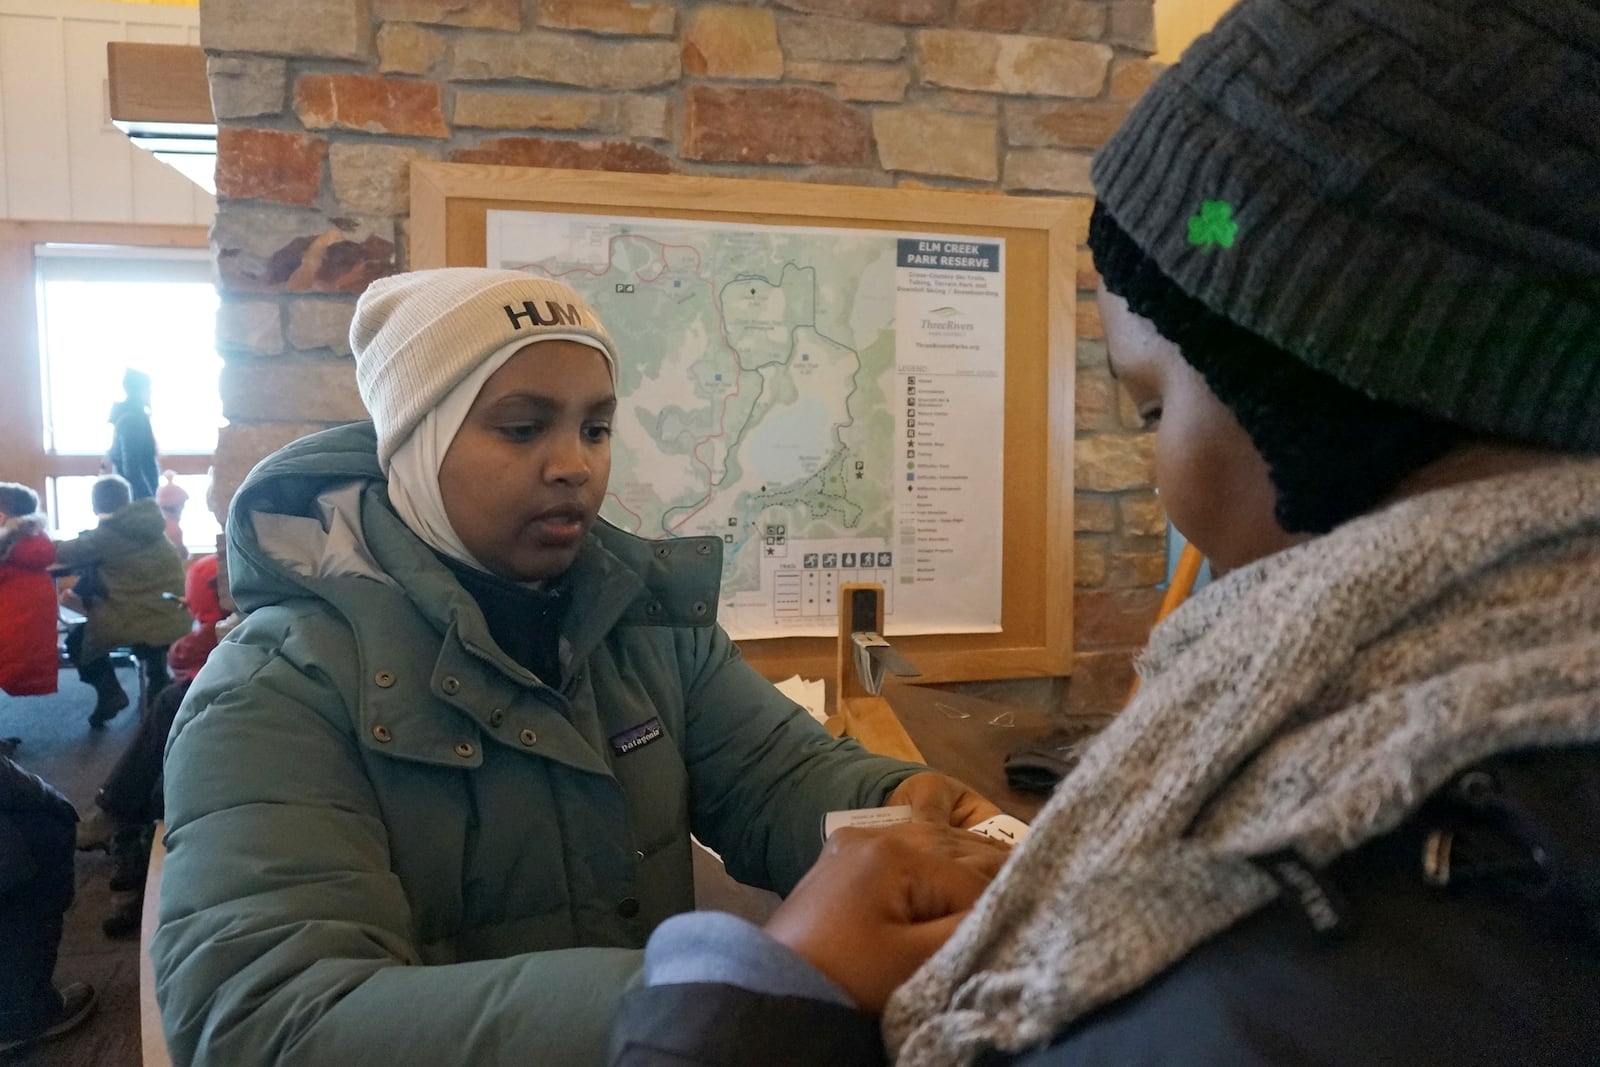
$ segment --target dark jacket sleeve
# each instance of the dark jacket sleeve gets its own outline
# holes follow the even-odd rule
[[[1405,1064],[1425,1067],[1592,1064],[1600,1047],[1600,1015],[1593,998],[1600,985],[1600,747],[1501,756],[1473,770],[1488,787],[1471,800],[1454,795],[1467,773],[1398,829],[1339,859],[1324,874],[1344,902],[1345,934],[1332,939],[1315,933],[1298,905],[1281,899],[1214,938],[1144,987],[1075,1023],[1041,1051],[981,1060],[982,1067],[1076,1067],[1080,1065],[1223,1067],[1343,1067],[1350,1064]],[[1425,844],[1439,832],[1451,835],[1453,858],[1445,885],[1430,884],[1421,870]]]
[[[810,999],[759,994],[733,986],[717,984],[680,984],[636,988],[622,1000],[608,1058],[612,1067],[745,1067],[754,1063],[776,1067],[878,1067],[886,1061],[878,1017],[854,1009]]]
[[[24,770],[7,757],[0,755],[0,893],[6,892],[34,877],[38,869],[38,861],[26,827],[44,825],[40,820],[71,825],[77,821],[76,811],[63,795],[39,778]]]

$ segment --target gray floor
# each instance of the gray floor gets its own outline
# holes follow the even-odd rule
[[[50,1043],[0,1058],[6,1064],[42,1067],[138,1067],[140,1060],[138,1025],[137,939],[109,941],[100,930],[100,921],[114,906],[108,886],[112,863],[103,851],[77,854],[77,898],[67,917],[56,974],[57,985],[86,980],[98,990],[97,1014],[77,1030]],[[89,731],[86,718],[94,703],[94,691],[77,680],[75,672],[62,671],[58,695],[17,698],[0,694],[0,737],[20,737],[24,742],[13,757],[24,767],[55,785],[83,812],[134,732],[135,716],[131,708],[118,715],[104,731]],[[137,696],[136,671],[126,666],[117,675],[132,698]]]

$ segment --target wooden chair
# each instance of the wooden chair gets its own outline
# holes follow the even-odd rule
[[[172,1067],[156,998],[153,966],[150,954],[151,939],[155,930],[165,849],[163,844],[164,824],[158,821],[155,828],[147,874],[141,919],[139,947],[139,990],[142,1067]]]

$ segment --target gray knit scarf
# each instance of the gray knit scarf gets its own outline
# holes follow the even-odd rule
[[[1140,663],[1140,693],[1064,781],[969,920],[892,999],[884,1023],[887,1046],[902,1066],[968,1064],[986,1046],[1015,1051],[1043,1044],[1075,1018],[1147,982],[1197,945],[1274,899],[1277,885],[1249,859],[1291,848],[1316,867],[1397,826],[1453,774],[1499,751],[1600,741],[1600,461],[1574,461],[1414,496],[1230,575],[1204,590],[1157,628]]]

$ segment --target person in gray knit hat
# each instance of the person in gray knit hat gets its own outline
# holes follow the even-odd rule
[[[795,958],[752,975],[688,937],[686,917],[661,930],[646,951],[645,985],[626,1000],[612,1044],[616,1064],[746,1063],[795,1034],[807,1063],[1063,1067],[1070,1064],[1589,1064],[1600,1042],[1600,552],[1600,6],[1592,0],[1243,0],[1148,91],[1093,164],[1099,200],[1090,234],[1112,369],[1155,433],[1156,479],[1172,522],[1208,555],[1220,576],[1157,627],[1138,663],[1138,695],[1087,750],[976,906],[926,862],[881,870],[844,892],[830,870],[865,865],[853,841],[832,850],[784,906],[814,920],[777,934]],[[966,913],[954,935],[919,968],[907,950],[921,928]]]
[[[619,999],[638,971],[642,944],[660,921],[695,906],[691,830],[745,883],[787,892],[817,857],[819,821],[830,810],[906,802],[922,809],[926,847],[957,850],[990,876],[1003,857],[961,827],[996,810],[954,781],[834,738],[746,664],[716,620],[722,547],[715,537],[646,542],[597,518],[608,480],[620,352],[591,307],[566,285],[518,272],[451,267],[378,280],[358,300],[351,331],[358,387],[373,420],[305,437],[261,462],[238,492],[229,516],[229,592],[247,615],[196,676],[172,729],[165,768],[166,860],[152,953],[169,1044],[178,1063],[597,1064]]]

